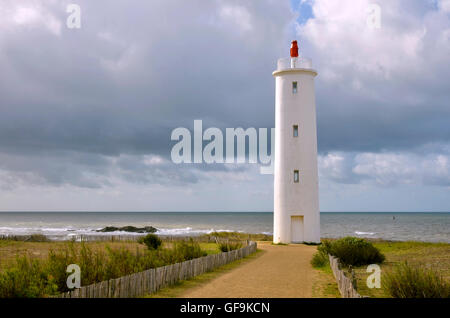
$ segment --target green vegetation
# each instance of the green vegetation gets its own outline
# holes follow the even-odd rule
[[[390,292],[387,282],[390,276],[394,275],[399,271],[403,273],[400,277],[404,277],[406,271],[399,269],[406,261],[409,267],[425,272],[432,271],[442,277],[442,281],[450,282],[450,244],[446,243],[436,243],[408,241],[401,242],[376,240],[370,240],[376,248],[377,248],[385,255],[386,259],[381,265],[381,282],[382,288],[368,288],[366,281],[368,277],[371,273],[367,273],[367,266],[353,267],[357,280],[358,292],[362,295],[377,298],[381,298],[398,297],[398,295]],[[424,286],[422,283],[415,286]]]
[[[367,279],[373,272],[367,273],[367,265],[356,266],[352,267],[355,275],[358,292],[362,295],[377,298],[402,297],[408,298],[425,297],[449,297],[450,267],[450,244],[444,243],[415,242],[411,241],[400,242],[386,241],[374,239],[365,239],[372,244],[386,258],[381,265],[381,288],[369,288],[367,285]],[[334,279],[327,257],[327,251],[332,249],[329,245],[336,246],[336,243],[341,240],[329,239],[331,240],[323,240],[324,244],[318,247],[318,251],[313,257],[311,264],[316,268],[320,269],[320,275],[325,274],[330,279]],[[325,284],[319,282],[316,284],[319,291],[325,289]]]
[[[443,279],[443,278],[437,271],[425,267],[411,266],[406,262],[403,262],[385,275],[383,281],[385,290],[394,298],[450,298],[450,283]]]
[[[318,247],[318,252],[316,252],[311,260],[311,265],[315,268],[324,268],[325,266],[329,265],[329,261],[328,254],[323,249],[319,249]]]
[[[0,297],[45,297],[67,291],[66,281],[67,277],[66,269],[69,264],[76,264],[80,266],[82,286],[123,276],[153,268],[180,262],[207,255],[197,243],[191,240],[187,242],[182,241],[172,243],[169,248],[160,248],[151,250],[139,249],[136,243],[136,252],[124,247],[112,248],[107,245],[103,248],[95,249],[86,243],[67,242],[57,250],[50,250],[46,258],[34,258],[29,254],[18,256],[14,263],[9,264],[0,274]]]
[[[320,267],[315,267],[318,269],[316,274],[318,274],[314,280],[313,285],[313,298],[341,298],[341,296],[329,263],[327,259],[326,264]]]
[[[21,297],[19,298],[38,297],[45,295],[51,295],[57,293],[57,286],[53,277],[53,276],[47,274],[43,264],[37,260],[24,257],[17,258],[17,265],[0,274],[0,298]]]
[[[237,232],[210,232],[212,233],[202,235],[201,237],[206,237],[210,239],[216,238],[219,239],[242,240],[241,241],[249,240],[254,241],[270,241],[274,240],[272,235],[260,234],[253,234]]]
[[[242,243],[238,241],[234,242],[228,241],[229,242],[225,242],[219,243],[219,249],[223,252],[228,252],[234,250],[240,249],[242,247]]]
[[[149,250],[155,250],[159,248],[162,244],[162,241],[157,235],[153,234],[149,234],[144,237],[140,238],[138,242],[146,245]]]
[[[368,265],[370,264],[381,263],[385,260],[385,256],[372,243],[360,238],[350,237],[346,237],[341,239],[332,241],[330,240],[325,240],[318,248],[318,254],[323,254],[314,257],[315,261],[319,264],[322,262],[326,254],[332,255],[340,259],[341,264],[348,266],[350,265],[355,266]]]

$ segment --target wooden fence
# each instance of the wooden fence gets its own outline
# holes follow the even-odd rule
[[[180,280],[186,280],[224,265],[247,256],[255,252],[257,248],[256,242],[250,242],[248,245],[240,249],[217,254],[213,254],[183,262],[156,268],[110,280],[82,287],[59,295],[60,298],[127,298],[138,297],[154,293],[160,289],[173,284]]]
[[[363,298],[356,290],[356,289],[351,278],[347,277],[344,272],[340,267],[339,259],[333,256],[329,255],[330,266],[333,272],[335,278],[337,282],[340,293],[343,298]]]

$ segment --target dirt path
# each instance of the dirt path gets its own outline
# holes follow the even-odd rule
[[[303,245],[275,245],[265,242],[260,242],[257,247],[264,251],[260,256],[214,279],[207,284],[189,289],[182,293],[179,297],[196,298],[211,297],[216,298],[220,297],[225,298],[243,298],[247,297],[252,298],[280,297],[293,298],[312,297],[312,291],[313,281],[318,273],[311,267],[310,262],[312,256],[316,250],[316,247]]]

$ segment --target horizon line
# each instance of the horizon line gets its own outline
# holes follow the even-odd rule
[[[50,211],[46,210],[28,210],[30,211],[22,210],[15,211],[0,211],[0,213],[273,213],[273,211],[99,211],[94,211],[68,210],[54,210]],[[450,213],[450,211],[320,211],[320,213]]]

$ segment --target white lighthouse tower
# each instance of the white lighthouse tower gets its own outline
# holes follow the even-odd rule
[[[273,74],[276,80],[275,131],[274,213],[274,228],[273,237],[274,243],[320,243],[320,221],[318,191],[317,142],[314,78],[318,73],[312,69],[311,60],[298,56],[298,48],[297,41],[292,41],[291,57],[278,60],[277,70]]]

